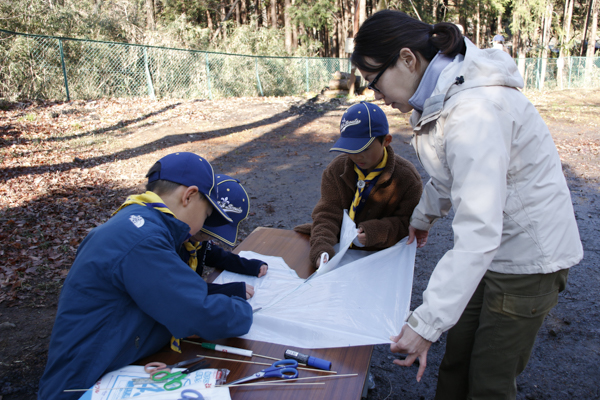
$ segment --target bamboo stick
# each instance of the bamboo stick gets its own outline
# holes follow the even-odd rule
[[[288,379],[279,380],[275,381],[270,381],[266,383],[272,383],[276,385],[286,384],[301,380],[312,379],[340,378],[345,377],[351,377],[358,376],[358,374],[342,374],[338,375],[318,376],[308,377]],[[248,386],[261,384],[263,383],[258,382],[254,383],[246,383],[231,385],[218,385],[215,387],[221,387],[244,386]]]
[[[226,385],[215,385],[215,388],[227,387],[250,386],[281,385],[283,382],[287,385],[324,385],[324,383],[317,382],[305,383],[298,383],[282,381],[270,381],[268,382],[260,382],[244,384]],[[67,389],[62,392],[84,392],[90,390],[115,390],[132,389],[132,387],[120,387],[114,388],[99,388],[77,389]],[[162,395],[174,392],[160,392],[155,395]],[[182,387],[181,390],[192,389],[188,387]],[[140,396],[135,399],[142,398],[144,397]]]

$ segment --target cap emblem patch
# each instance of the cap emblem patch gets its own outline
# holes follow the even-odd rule
[[[241,207],[236,207],[232,204],[229,202],[228,197],[225,197],[218,201],[218,205],[226,212],[241,214],[243,211]]]
[[[361,123],[361,119],[360,121],[358,118],[350,121],[343,119],[340,125],[340,132],[343,133],[346,129],[347,127],[360,124]]]

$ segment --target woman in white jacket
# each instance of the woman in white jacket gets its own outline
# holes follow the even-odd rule
[[[404,361],[394,360],[397,365],[409,366],[419,357],[418,381],[425,370],[427,351],[443,332],[449,330],[444,358],[440,367],[436,399],[516,398],[516,377],[526,367],[538,329],[566,284],[568,268],[578,263],[583,255],[571,201],[558,154],[548,129],[537,111],[520,91],[523,81],[509,54],[494,49],[480,50],[461,34],[455,25],[448,23],[428,25],[397,11],[384,10],[375,14],[362,25],[356,37],[352,60],[378,98],[403,112],[412,111],[410,122],[414,131],[412,143],[423,166],[431,177],[411,218],[409,243],[416,239],[418,248],[425,246],[430,227],[453,208],[454,247],[443,256],[432,273],[421,305],[412,312],[398,336],[392,338],[391,351],[409,354]]]

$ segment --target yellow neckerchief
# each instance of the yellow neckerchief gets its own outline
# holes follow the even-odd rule
[[[380,163],[376,166],[374,170],[369,173],[366,177],[361,169],[355,164],[354,169],[357,174],[357,189],[355,194],[354,199],[350,207],[349,216],[354,222],[357,207],[358,207],[362,199],[363,194],[365,189],[370,182],[381,174],[384,168],[387,163],[388,157],[387,149],[384,146],[384,154],[383,158]]]
[[[135,204],[153,208],[159,211],[177,218],[173,212],[166,206],[160,196],[150,191],[148,191],[140,195],[130,195],[126,200],[112,215],[114,215],[124,208],[130,205]],[[190,257],[188,260],[188,264],[192,269],[195,272],[198,264],[197,251],[202,245],[201,241],[192,243],[187,239],[184,243],[186,250],[190,253]],[[170,343],[171,349],[177,352],[181,353],[180,340],[172,336]]]
[[[172,215],[173,217],[177,218],[173,212],[169,210],[160,197],[155,192],[147,191],[140,195],[134,195],[128,196],[126,200],[112,215],[114,215],[124,208],[130,205],[135,204],[154,208],[166,214]]]

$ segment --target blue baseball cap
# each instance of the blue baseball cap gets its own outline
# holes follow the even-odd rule
[[[382,109],[378,106],[374,104],[366,102],[361,102],[348,108],[342,117],[340,124],[340,129],[341,137],[329,151],[336,151],[354,154],[359,153],[367,149],[376,137],[389,134],[389,127],[387,119]]]
[[[216,178],[219,195],[218,204],[227,214],[232,220],[232,222],[224,225],[213,226],[212,215],[206,220],[201,231],[233,247],[237,240],[239,223],[248,217],[249,209],[249,197],[244,188],[237,179],[231,177],[223,174],[217,174]]]
[[[210,163],[202,157],[190,152],[179,152],[170,154],[157,161],[160,165],[160,169],[148,175],[148,183],[160,180],[165,180],[189,187],[194,186],[198,187],[199,192],[203,194],[213,207],[213,212],[210,217],[215,221],[212,223],[224,225],[232,222],[232,220],[224,210],[219,206],[218,199],[218,190],[213,169]]]

